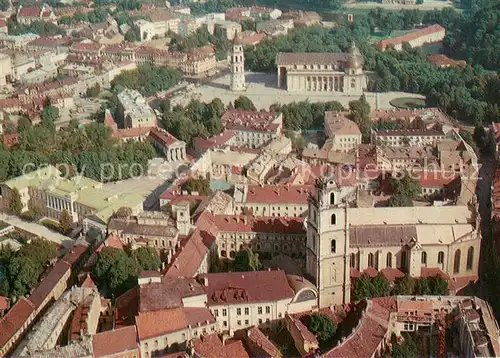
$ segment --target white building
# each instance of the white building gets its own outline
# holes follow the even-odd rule
[[[244,91],[246,88],[246,84],[244,64],[244,56],[243,45],[236,43],[233,46],[233,50],[231,56],[231,82],[230,89],[233,91]]]
[[[136,90],[131,90],[126,88],[118,94],[118,116],[120,116],[124,124],[125,128],[129,128],[152,127],[156,126],[156,117],[153,110],[146,102],[145,98]]]

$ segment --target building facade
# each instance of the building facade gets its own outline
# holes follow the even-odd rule
[[[363,70],[363,66],[364,60],[358,48],[353,44],[347,53],[278,53],[276,60],[276,64],[278,69],[277,78],[277,84],[279,88],[283,88],[291,92],[307,92],[311,91],[357,93],[362,93],[367,87],[367,80]]]
[[[152,127],[156,126],[156,117],[154,111],[149,106],[143,96],[138,91],[127,89],[125,89],[118,94],[118,116],[122,119],[125,128],[129,128]]]

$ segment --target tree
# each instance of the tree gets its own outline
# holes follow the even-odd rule
[[[373,122],[371,121],[370,112],[370,106],[366,99],[365,95],[363,93],[358,100],[352,101],[349,102],[350,118],[353,121],[358,125],[362,134],[362,138],[364,143],[368,143],[370,142],[372,126]]]
[[[93,98],[97,98],[99,95],[101,91],[101,87],[100,87],[99,83],[95,83],[93,86],[88,88],[86,92],[87,97]]]
[[[108,296],[116,297],[134,286],[138,277],[139,267],[135,258],[129,256],[122,250],[109,247],[105,247],[99,254],[97,261],[93,268],[93,274],[100,289],[107,289]]]
[[[416,295],[448,295],[448,282],[439,276],[434,276],[436,277],[422,278],[417,280]]]
[[[45,122],[49,122],[53,123],[57,121],[59,118],[59,109],[51,105],[48,105],[43,108],[41,115],[41,120]]]
[[[189,178],[182,186],[182,190],[186,190],[190,193],[192,193],[197,192],[199,196],[200,195],[205,196],[209,195],[211,191],[210,186],[210,182],[209,180],[205,178],[200,177],[198,178]]]
[[[7,11],[9,9],[10,5],[10,1],[8,0],[0,0],[0,11]]]
[[[76,118],[72,118],[69,123],[68,125],[68,129],[71,133],[75,133],[77,129],[78,129],[80,124],[79,125],[79,120]]]
[[[256,108],[253,103],[248,97],[244,96],[239,96],[234,102],[234,108],[240,110],[250,111],[254,111],[257,109]]]
[[[418,357],[420,352],[419,353],[419,348],[420,344],[416,340],[412,338],[409,333],[405,332],[403,334],[404,342],[401,344],[393,343],[392,348],[391,357],[396,358],[401,358]]]
[[[399,279],[395,281],[395,284],[392,290],[392,294],[395,295],[413,295],[415,292],[417,283],[415,279],[411,276],[407,274],[406,275]]]
[[[134,30],[132,29],[129,29],[125,35],[124,39],[129,42],[136,42],[137,40],[137,36]]]
[[[72,229],[73,221],[69,213],[65,208],[61,212],[59,216],[59,225],[60,229],[63,234],[66,234]]]
[[[235,271],[242,272],[253,271],[257,271],[263,268],[259,260],[259,254],[255,253],[249,248],[244,248],[246,249],[241,250],[236,253],[233,267]]]
[[[388,296],[390,293],[390,287],[387,281],[383,275],[380,274],[373,278],[363,274],[360,278],[356,279],[354,286],[354,299],[356,300],[369,299],[375,297],[379,297]]]
[[[12,190],[11,198],[9,204],[9,210],[16,215],[20,215],[22,211],[23,207],[20,194],[18,189],[14,187]]]
[[[316,336],[321,346],[323,346],[330,341],[333,337],[335,333],[337,328],[328,316],[323,314],[315,313],[311,314],[313,315],[307,316],[306,315],[304,324],[307,326],[308,330]]]
[[[32,125],[30,119],[25,116],[21,116],[21,117],[18,122],[17,126],[17,130],[19,133],[24,132],[32,128]]]
[[[416,179],[411,177],[408,172],[404,171],[399,175],[395,177],[391,178],[390,185],[391,183],[392,195],[390,199],[389,198],[388,206],[394,207],[413,206],[413,200],[417,198],[421,193],[421,189],[420,182]]]
[[[139,265],[140,269],[149,271],[151,270],[155,271],[161,269],[161,261],[159,256],[157,252],[154,248],[150,247],[141,247],[134,251],[133,250],[133,255],[137,261],[138,265]]]

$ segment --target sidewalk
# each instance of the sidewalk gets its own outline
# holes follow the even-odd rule
[[[0,213],[0,219],[8,223],[21,229],[32,233],[63,246],[66,248],[73,246],[74,242],[72,239],[59,233],[50,230],[44,226],[36,223],[28,222],[22,220],[16,216]]]

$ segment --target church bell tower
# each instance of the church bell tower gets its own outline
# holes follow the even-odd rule
[[[347,205],[344,199],[347,194],[333,177],[317,178],[314,189],[309,198],[307,225],[307,241],[306,270],[309,275],[314,278],[319,294],[319,308],[326,307],[350,302],[350,268],[348,214]]]
[[[231,72],[232,70],[230,89],[233,91],[244,91],[246,88],[246,82],[244,66],[244,54],[243,45],[239,44],[237,40],[233,44],[233,48],[231,56]]]

